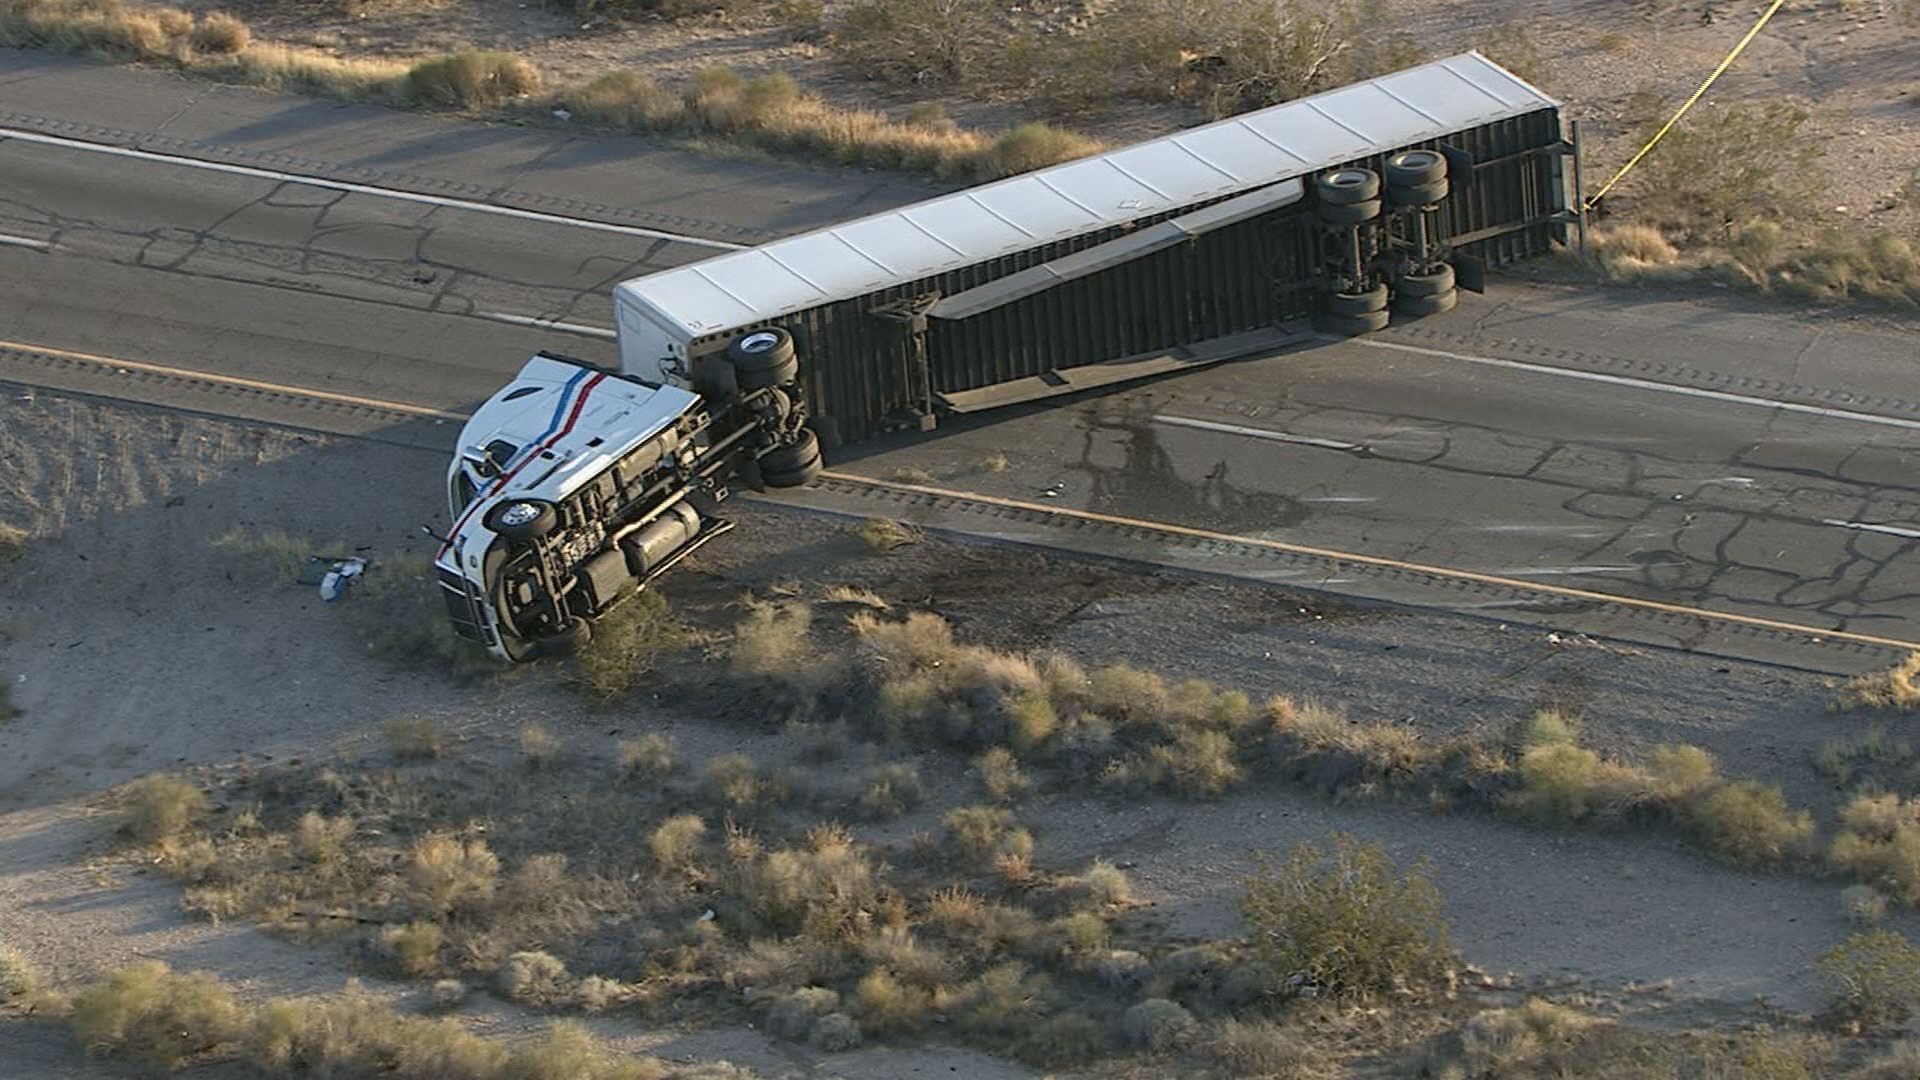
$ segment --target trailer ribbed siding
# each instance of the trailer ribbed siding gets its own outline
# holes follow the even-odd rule
[[[1307,316],[1316,304],[1311,203],[1302,201],[961,320],[928,319],[925,346],[934,393],[964,391],[1089,363],[1151,353]],[[806,365],[813,411],[837,440],[850,443],[872,436],[925,404],[911,333],[905,325],[873,314],[889,305],[933,295],[949,296],[1114,239],[1128,230],[1107,229],[769,320],[793,333]],[[1465,150],[1474,163],[1471,179],[1457,175],[1434,220],[1441,241],[1498,231],[1457,248],[1497,266],[1546,252],[1566,226],[1549,218],[1563,208],[1558,163],[1563,136],[1557,109],[1549,108],[1443,136],[1415,146]],[[1396,147],[1350,163],[1379,170],[1387,154],[1414,147]],[[1197,209],[1191,205],[1139,220],[1142,227]],[[731,334],[703,339],[717,345]]]

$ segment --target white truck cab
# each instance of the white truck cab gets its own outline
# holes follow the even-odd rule
[[[572,651],[590,638],[592,622],[732,525],[712,513],[736,473],[767,487],[794,487],[813,481],[821,469],[819,445],[806,421],[792,341],[783,330],[747,333],[707,361],[690,386],[649,381],[555,354],[537,354],[466,422],[447,474],[450,526],[434,559],[454,630],[503,660],[520,661]]]

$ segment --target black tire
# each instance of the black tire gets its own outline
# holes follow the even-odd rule
[[[1378,199],[1380,189],[1380,177],[1372,171],[1362,168],[1341,168],[1321,173],[1315,177],[1315,188],[1317,200],[1321,205],[1350,205]]]
[[[799,366],[791,335],[781,328],[765,328],[743,334],[728,346],[727,358],[733,365],[739,387],[744,392],[791,383],[799,376]]]
[[[552,503],[534,499],[518,499],[505,501],[488,511],[487,526],[510,543],[519,544],[530,543],[552,532],[558,525],[558,511]]]
[[[1448,171],[1448,164],[1444,155],[1434,150],[1416,149],[1402,151],[1389,156],[1384,163],[1385,182],[1389,188],[1411,188],[1430,184],[1445,179]]]
[[[803,428],[797,440],[791,445],[779,447],[761,456],[758,461],[763,482],[769,488],[779,489],[805,486],[818,479],[823,467],[818,438],[812,430]]]
[[[555,633],[539,637],[534,641],[536,655],[555,658],[574,655],[592,640],[591,624],[577,616],[569,616],[565,627]]]
[[[1395,298],[1392,310],[1399,315],[1416,318],[1443,313],[1454,308],[1459,300],[1456,288],[1443,292],[1425,296],[1402,295]]]
[[[1405,298],[1431,296],[1455,290],[1455,274],[1450,264],[1440,263],[1431,272],[1423,274],[1405,274],[1399,277],[1394,285],[1395,295]]]
[[[1392,187],[1388,189],[1388,198],[1395,206],[1424,206],[1438,203],[1450,193],[1450,185],[1447,179],[1443,178],[1428,184],[1405,187]]]
[[[1350,204],[1321,204],[1316,211],[1322,225],[1342,227],[1360,224],[1373,219],[1379,215],[1381,207],[1380,199],[1374,199],[1363,202]]]
[[[1318,324],[1324,332],[1341,336],[1355,336],[1384,329],[1390,321],[1390,314],[1385,309],[1353,315],[1341,315],[1327,314],[1320,317]]]
[[[1344,316],[1360,315],[1386,309],[1389,301],[1389,294],[1386,285],[1378,285],[1370,289],[1357,293],[1334,292],[1327,295],[1326,308],[1329,314]]]

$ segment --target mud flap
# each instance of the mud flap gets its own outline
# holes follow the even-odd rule
[[[1486,264],[1482,258],[1464,253],[1456,253],[1452,260],[1454,266],[1456,287],[1479,294],[1485,294],[1485,280]]]

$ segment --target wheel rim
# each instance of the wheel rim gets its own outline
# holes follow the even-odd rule
[[[498,519],[500,524],[511,527],[520,527],[530,524],[539,517],[541,509],[537,504],[523,502],[513,504],[502,511]]]
[[[1440,159],[1433,151],[1419,151],[1408,151],[1396,156],[1393,160],[1396,165],[1405,168],[1421,169],[1429,167]]]
[[[1340,188],[1353,188],[1362,186],[1366,182],[1367,174],[1358,170],[1337,170],[1326,175],[1326,183],[1330,186]]]
[[[758,332],[742,338],[739,343],[740,351],[751,354],[763,353],[772,349],[779,342],[779,336],[771,332]]]

